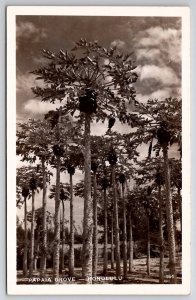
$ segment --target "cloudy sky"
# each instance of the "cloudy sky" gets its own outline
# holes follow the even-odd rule
[[[104,17],[42,16],[17,16],[17,24],[16,28],[17,32],[17,116],[18,120],[37,114],[44,114],[48,109],[52,109],[54,105],[37,101],[31,91],[31,87],[36,85],[34,77],[30,72],[40,65],[44,63],[41,53],[42,48],[57,51],[60,49],[69,49],[73,48],[74,42],[78,40],[82,37],[90,41],[98,40],[100,44],[106,47],[117,44],[119,48],[124,48],[133,53],[136,62],[139,79],[135,86],[137,91],[137,98],[143,101],[151,97],[156,98],[171,96],[180,96],[181,90],[181,22],[180,18],[154,17]]]
[[[171,96],[181,97],[181,19],[172,17],[109,17],[75,16],[17,16],[16,21],[16,28],[17,38],[16,42],[17,68],[17,121],[22,121],[33,117],[38,118],[48,111],[59,105],[47,104],[35,99],[30,87],[37,85],[34,77],[30,72],[45,63],[40,53],[42,49],[48,49],[52,51],[59,51],[59,49],[72,49],[75,41],[78,41],[82,37],[89,41],[98,40],[101,45],[108,47],[116,45],[120,48],[133,53],[133,57],[136,63],[139,77],[135,86],[138,100],[145,101],[150,98],[156,98],[160,99]],[[96,125],[92,126],[93,132],[105,133],[107,126],[106,124]],[[83,203],[78,198],[75,205],[81,208],[75,212],[81,220]],[[120,131],[128,130],[127,126],[122,127],[116,122],[114,129]],[[40,206],[41,194],[38,198],[36,206]],[[77,173],[77,179],[81,178],[81,174]]]

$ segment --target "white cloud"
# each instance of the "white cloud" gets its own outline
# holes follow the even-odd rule
[[[111,44],[111,47],[115,47],[121,49],[125,47],[125,42],[121,40],[117,39],[118,40],[114,40]]]
[[[165,66],[161,67],[154,65],[145,65],[141,67],[140,72],[140,78],[139,76],[140,81],[151,79],[154,79],[159,82],[163,84],[168,86],[175,85],[179,84],[179,80],[176,74],[172,68]]]
[[[156,48],[148,49],[140,48],[142,49],[138,49],[136,52],[137,59],[147,58],[148,59],[154,61],[155,59],[160,57],[160,50]]]
[[[24,73],[26,74],[21,74],[17,75],[16,86],[16,91],[19,92],[25,92],[27,94],[31,93],[31,88],[35,86],[43,87],[43,80],[36,80],[36,76],[30,73]]]
[[[40,38],[44,38],[47,37],[45,30],[41,28],[36,27],[32,22],[20,22],[16,27],[16,32],[17,38],[22,36],[24,38],[28,38],[33,35],[39,35]]]
[[[169,28],[165,29],[161,27],[157,26],[158,27],[152,27],[140,32],[139,33],[137,37],[135,38],[136,48],[138,49],[142,49],[155,48],[160,49],[160,59],[162,59],[162,55],[169,61],[173,61],[179,63],[181,59],[181,35],[180,30],[175,29],[173,28]],[[148,52],[146,52],[146,55],[148,55]]]
[[[29,22],[20,22],[16,27],[16,31],[17,37],[28,37],[33,34],[36,33],[38,33],[39,30],[35,27],[33,23]]]
[[[55,109],[60,107],[61,105],[62,107],[62,101],[60,104],[60,101],[54,104],[47,102],[42,102],[38,99],[31,99],[27,101],[24,106],[24,110],[27,112],[30,112],[36,114],[42,114],[46,113],[51,110],[55,110]]]
[[[178,32],[179,32],[177,29],[171,28],[164,29],[164,28],[158,26],[156,27],[152,27],[146,30],[146,31],[150,36],[156,38],[154,39],[163,40],[165,39],[166,40],[173,38],[176,38],[178,36]]]
[[[142,95],[144,94],[138,94],[136,95],[136,99],[140,102],[146,103],[148,101],[146,100],[153,99],[164,100],[166,98],[171,97],[169,96],[176,97],[180,97],[181,93],[181,90],[177,91],[178,90],[173,90],[172,88],[166,87],[168,88],[160,89],[159,89],[150,94]]]
[[[153,99],[157,99],[161,100],[166,98],[170,96],[171,94],[171,90],[169,89],[161,89],[163,90],[158,90],[150,94],[145,95],[141,94],[137,94],[136,97],[137,100],[144,103],[148,101],[146,100]]]
[[[16,47],[18,50],[19,44],[19,40],[22,36],[23,39],[26,39],[31,38],[31,42],[35,42],[36,43],[43,39],[47,37],[46,31],[45,29],[36,27],[32,22],[20,22],[20,23],[16,25],[16,34],[17,40]]]
[[[154,92],[151,94],[151,98],[155,99],[159,99],[162,100],[162,99],[170,97],[171,93],[171,89],[167,88],[167,89],[158,90]]]
[[[27,92],[31,90],[32,86],[35,86],[35,77],[30,74],[21,74],[17,76],[16,85],[16,91],[18,92],[26,90],[25,91]]]

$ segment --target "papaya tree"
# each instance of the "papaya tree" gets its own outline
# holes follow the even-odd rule
[[[114,216],[113,211],[113,207],[112,205],[111,214],[111,268],[113,271],[114,267]]]
[[[100,193],[99,198],[99,210],[97,221],[99,226],[104,228],[103,229],[103,273],[104,275],[108,274],[108,270],[109,250],[108,243],[112,244],[111,245],[111,269],[114,269],[114,231],[113,210],[113,195],[110,182],[111,180],[110,168],[105,166],[105,172],[101,172],[99,173],[98,184],[98,189]]]
[[[35,192],[37,191],[38,187],[38,177],[37,179],[34,173],[33,173],[31,178],[29,182],[29,187],[31,191],[32,195],[32,208],[31,210],[32,214],[31,227],[31,231],[30,248],[30,260],[29,271],[29,275],[30,279],[33,275],[34,263],[34,237],[35,231],[34,233],[35,227],[35,202],[34,204],[35,198]]]
[[[25,123],[19,123],[18,126],[16,147],[17,154],[20,155],[22,160],[28,162],[36,162],[36,160],[40,160],[41,166],[39,164],[38,167],[41,170],[43,179],[42,198],[42,208],[43,212],[42,217],[43,217],[42,222],[42,239],[43,243],[41,259],[41,274],[43,277],[46,270],[46,248],[47,250],[46,239],[47,234],[46,225],[47,198],[47,183],[49,179],[49,175],[53,175],[48,171],[47,166],[50,156],[49,146],[50,146],[52,139],[52,135],[51,129],[48,122],[44,120],[39,120],[29,119],[29,121]]]
[[[159,207],[159,224],[160,250],[160,259],[159,278],[159,283],[164,283],[164,250],[165,246],[164,245],[163,226],[163,199],[161,189],[164,183],[164,178],[163,173],[161,170],[160,165],[157,169],[155,180],[156,185],[157,183],[158,189]]]
[[[42,226],[42,208],[39,208],[35,210],[35,245],[34,262],[34,270],[37,271],[37,267],[38,259],[40,255],[40,248],[41,244],[40,242],[41,238]]]
[[[64,202],[70,199],[70,188],[68,184],[60,183],[60,196],[59,196],[62,206],[62,254],[60,267],[61,273],[64,269],[64,264],[65,242],[65,204]],[[52,185],[51,190],[50,188],[50,193],[49,197],[50,199],[54,199],[56,194],[56,185]]]
[[[74,136],[73,138],[72,136],[72,141],[73,142],[66,146],[65,159],[61,169],[63,170],[67,170],[70,180],[69,179],[70,195],[70,239],[69,260],[69,274],[70,276],[74,276],[74,259],[75,261],[74,254],[74,224],[73,205],[73,201],[74,201],[73,197],[74,193],[73,184],[73,176],[77,167],[82,168],[83,168],[83,160],[84,160],[82,151],[79,145],[80,136],[76,134],[81,134],[78,132],[74,131]],[[73,133],[71,130],[71,137]],[[69,130],[68,133],[69,135]]]
[[[107,177],[105,177],[107,176],[103,177],[101,183],[101,187],[103,191],[104,207],[104,260],[103,269],[103,273],[106,277],[108,274],[108,205],[107,194],[107,190],[109,186],[109,183]]]
[[[95,161],[91,161],[91,169],[93,173],[93,242],[92,240],[93,245],[93,249],[92,264],[92,275],[95,276],[97,275],[97,271],[98,255],[98,236],[97,217],[97,166],[98,168],[96,159]]]
[[[182,183],[182,166],[181,159],[177,159],[171,158],[169,160],[169,164],[171,172],[170,171],[171,181],[171,186],[176,188],[177,190],[178,206],[179,210],[180,224],[181,233],[182,231],[182,199],[181,195]]]
[[[138,255],[136,254],[134,245],[136,232],[139,233],[139,237],[143,237],[145,233],[145,238],[146,236],[146,219],[144,206],[142,205],[141,196],[141,189],[136,185],[132,187],[134,188],[128,190],[127,197],[127,208],[128,226],[128,230],[129,238],[128,242],[129,246],[128,248],[129,254],[128,252],[129,262],[129,273],[133,272],[134,268],[134,262],[133,257]]]
[[[159,252],[160,256],[159,277],[159,282],[162,283],[164,282],[164,250],[165,246],[163,234],[163,214],[165,211],[163,203],[163,197],[161,189],[164,184],[163,163],[163,159],[159,157],[150,158],[151,154],[148,150],[148,154],[147,158],[139,162],[138,163],[138,167],[136,172],[137,176],[135,179],[137,185],[142,186],[148,186],[148,192],[147,190],[148,197],[152,196],[156,197],[158,201],[151,202],[152,206],[149,216],[152,215],[152,211],[156,211],[156,206],[158,206],[158,211],[159,233],[159,247],[160,251]],[[148,252],[150,257],[150,249]],[[150,246],[150,239],[148,239],[149,243]],[[149,218],[148,220],[148,226],[149,224]]]
[[[120,275],[120,247],[119,224],[118,207],[121,203],[120,202],[120,197],[118,193],[117,188],[118,176],[120,176],[120,173],[125,172],[128,179],[131,175],[133,170],[131,163],[131,160],[135,160],[135,158],[138,154],[136,150],[139,143],[133,134],[125,134],[123,135],[119,133],[111,131],[111,124],[109,124],[110,131],[104,136],[92,136],[92,154],[98,161],[100,159],[99,176],[103,181],[106,180],[111,181],[111,185],[113,192],[113,204],[112,208],[114,213],[114,219],[115,245],[115,251],[119,253],[116,256],[116,274]],[[104,197],[105,201],[104,208],[104,224],[105,222],[104,231],[105,232],[104,237],[105,242],[104,245],[104,252],[105,262],[104,273],[106,273],[107,257],[107,244],[106,242],[108,239],[106,226],[108,222],[107,220],[108,216],[108,203],[106,193],[107,188],[104,189]],[[106,168],[106,162],[109,161],[111,168]],[[125,228],[126,226],[126,217],[123,221]],[[126,254],[124,257],[124,261],[126,260]],[[126,242],[124,242],[126,248],[127,247]],[[130,141],[133,141],[131,146]],[[127,264],[124,262],[124,266]],[[126,238],[123,240],[126,241]],[[123,188],[124,190],[124,183]],[[125,212],[126,215],[126,209]]]
[[[125,280],[127,277],[127,228],[126,213],[126,209],[125,192],[125,184],[126,178],[123,172],[119,176],[119,181],[121,185],[122,191],[123,210],[123,273]]]
[[[31,229],[30,244],[30,248],[29,267],[29,277],[32,277],[33,275],[34,263],[34,243],[35,223],[35,193],[38,192],[38,188],[42,188],[43,184],[43,180],[41,174],[37,172],[37,167],[30,167],[24,169],[28,172],[26,172],[26,189],[27,187],[30,191],[32,201],[31,212]],[[26,221],[27,219],[27,213],[26,215]]]
[[[19,168],[17,169],[17,173],[16,182],[18,190],[16,191],[19,193],[20,197],[20,202],[21,200],[21,196],[23,197],[24,209],[24,246],[23,265],[23,276],[26,277],[28,269],[27,264],[28,245],[28,241],[27,222],[27,198],[29,198],[31,197],[29,188],[28,184],[27,175],[28,167],[22,167],[24,168]]]
[[[134,133],[124,134],[120,134],[114,133],[109,135],[112,137],[112,146],[110,154],[112,156],[108,157],[111,161],[110,164],[112,167],[112,181],[114,200],[114,223],[116,224],[118,212],[118,200],[116,203],[115,197],[119,198],[117,192],[115,183],[114,178],[118,177],[121,187],[121,191],[119,195],[121,195],[122,205],[122,211],[123,219],[122,217],[123,231],[123,273],[125,279],[127,276],[127,205],[125,197],[125,187],[127,184],[127,180],[133,177],[134,171],[133,165],[137,162],[138,153],[137,148],[140,143],[140,139]],[[128,217],[130,220],[131,216],[129,213]],[[117,271],[117,261],[116,263],[116,273]],[[116,159],[116,163],[114,163]]]
[[[57,54],[47,50],[43,50],[44,57],[48,60],[48,64],[33,71],[36,76],[44,82],[44,87],[33,87],[33,93],[43,101],[55,102],[65,100],[62,110],[67,114],[71,114],[77,116],[79,122],[84,125],[84,146],[85,150],[84,155],[85,188],[84,207],[83,238],[83,277],[86,279],[92,276],[92,233],[93,223],[91,193],[91,145],[90,141],[91,129],[91,123],[93,119],[105,121],[104,120],[115,114],[121,122],[125,122],[130,121],[127,110],[128,104],[135,101],[135,91],[131,84],[136,81],[138,76],[135,71],[136,67],[132,61],[130,55],[121,53],[118,49],[113,48],[107,49],[101,46],[96,42],[89,42],[81,38],[76,44],[72,51],[66,51],[60,50]]]
[[[108,171],[105,164],[106,162],[106,147],[107,149],[106,142],[104,136],[91,136],[91,148],[92,156],[91,165],[91,169],[93,173],[93,223],[94,227],[93,234],[93,271],[94,277],[97,273],[98,253],[98,211],[97,213],[98,201],[99,195],[103,193],[103,197],[104,201],[103,205],[104,209],[104,253],[103,274],[107,275],[108,271],[108,207],[107,194],[107,190],[109,186]]]
[[[56,110],[54,115],[54,111],[50,111],[44,118],[51,120],[52,127],[54,128],[53,142],[52,149],[53,154],[51,157],[50,163],[52,167],[55,167],[56,171],[56,178],[55,201],[55,219],[54,223],[55,227],[54,245],[53,266],[53,283],[56,283],[55,278],[59,278],[60,255],[60,201],[61,203],[60,196],[60,182],[61,170],[65,153],[65,151],[69,137],[68,131],[73,129],[70,119],[62,112],[62,106]],[[63,122],[65,122],[67,126],[62,126]],[[73,135],[75,131],[75,127],[73,133]]]
[[[134,268],[133,263],[133,258],[134,252],[133,254],[134,250],[133,252],[134,247],[133,236],[133,229],[132,212],[132,208],[131,201],[128,201],[127,205],[128,215],[128,248],[129,256],[128,254],[129,260],[129,273],[133,273],[132,272]]]
[[[73,176],[75,172],[75,166],[70,164],[69,164],[67,169],[70,176],[70,246],[69,269],[69,274],[70,276],[74,276],[74,224],[73,207]]]
[[[64,257],[65,249],[64,251],[65,241],[65,206],[64,202],[67,200],[69,200],[70,196],[70,190],[68,186],[65,186],[65,188],[61,188],[60,191],[60,198],[62,205],[62,212],[63,210],[62,217],[62,252],[61,267],[61,271],[65,270],[64,269]]]
[[[175,234],[174,227],[173,210],[171,190],[171,183],[169,162],[168,153],[169,149],[172,144],[175,144],[179,146],[180,156],[182,147],[181,142],[181,100],[174,98],[169,97],[164,100],[148,100],[146,104],[142,104],[138,105],[139,114],[141,118],[140,120],[144,128],[140,127],[139,132],[143,137],[143,142],[150,142],[149,150],[154,150],[158,157],[162,149],[165,184],[166,202],[166,210],[167,230],[168,234],[169,254],[169,263],[170,269],[171,283],[177,283],[176,266],[176,255]],[[153,139],[157,140],[156,141],[153,147]]]

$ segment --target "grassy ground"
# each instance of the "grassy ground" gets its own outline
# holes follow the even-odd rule
[[[98,266],[97,278],[93,278],[93,284],[159,284],[159,258],[151,258],[151,273],[149,276],[146,271],[146,257],[141,257],[143,258],[134,259],[134,269],[132,273],[128,273],[127,280],[120,277],[116,279],[115,276],[115,270],[111,270],[110,266],[109,264],[107,279],[103,276],[102,269],[103,269],[102,264]],[[22,270],[17,272],[17,284],[52,284],[52,269],[47,269],[46,279],[41,282],[39,275],[39,271],[34,271],[33,278],[29,279],[30,278],[23,278]],[[64,270],[62,274],[60,275],[58,283],[61,284],[81,284],[85,282],[81,278],[81,268],[75,268],[75,274],[74,278],[69,277],[68,270]],[[181,283],[182,274],[181,273],[181,257],[182,256],[178,255],[177,260],[177,283]],[[168,258],[165,258],[165,279],[164,283],[170,283],[168,264]],[[122,268],[123,270],[123,263]]]

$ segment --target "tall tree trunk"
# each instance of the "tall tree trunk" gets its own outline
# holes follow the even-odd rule
[[[95,276],[97,275],[97,271],[98,255],[98,235],[97,218],[97,179],[96,172],[94,172],[93,181],[94,190],[93,197],[93,268],[92,272],[93,276]]]
[[[149,221],[149,217],[148,212],[146,217],[147,225],[147,274],[150,275],[150,230]]]
[[[114,214],[115,232],[115,250],[116,268],[116,275],[117,277],[121,275],[120,257],[120,245],[119,228],[118,210],[117,195],[116,185],[115,174],[115,166],[113,165],[111,166],[112,176],[112,186],[113,190],[114,208]]]
[[[164,245],[163,228],[163,220],[162,203],[161,186],[160,184],[158,188],[159,206],[159,227],[160,249],[160,258],[159,275],[159,283],[164,283]]]
[[[69,265],[69,274],[70,276],[74,276],[74,227],[73,210],[73,181],[72,174],[70,174],[70,248]]]
[[[114,267],[114,224],[113,215],[113,211],[112,209],[111,216],[111,268],[113,271]]]
[[[37,265],[39,256],[40,242],[40,230],[38,227],[37,232],[37,244],[35,257],[34,262],[34,270],[37,271]]]
[[[44,276],[46,271],[46,260],[47,242],[47,238],[46,221],[47,203],[47,196],[46,198],[47,192],[46,178],[46,174],[45,163],[44,158],[42,158],[42,165],[43,183],[43,189],[42,208],[42,245],[40,266],[41,270],[41,276]]]
[[[124,184],[122,184],[122,192],[123,208],[123,272],[124,278],[127,278],[127,230],[126,213],[126,206],[125,195]]]
[[[108,217],[107,204],[107,200],[106,189],[104,189],[104,258],[103,273],[106,277],[108,273],[108,220],[107,215]]]
[[[177,283],[176,266],[176,259],[175,238],[174,229],[173,210],[172,199],[171,195],[170,180],[169,164],[168,157],[168,150],[166,146],[163,147],[164,166],[165,180],[166,200],[166,210],[167,230],[168,235],[169,255],[169,265],[171,278],[170,282],[174,284]]]
[[[64,269],[64,260],[65,244],[65,225],[64,227],[65,222],[64,224],[65,215],[64,200],[61,201],[62,205],[62,250],[61,265],[61,271],[65,270]]]
[[[28,250],[27,245],[28,236],[27,229],[27,204],[26,200],[27,202],[27,197],[24,197],[24,248],[23,265],[23,276],[26,277],[27,275],[27,254]]]
[[[129,272],[131,273],[133,270],[133,241],[132,226],[132,221],[131,210],[129,213],[129,248],[128,246],[129,252]]]
[[[179,186],[178,189],[178,195],[179,207],[180,221],[181,233],[182,235],[182,205],[181,190]]]
[[[84,140],[85,144],[84,167],[85,172],[84,183],[84,209],[83,232],[83,255],[82,274],[87,284],[88,283],[92,283],[92,282],[91,278],[89,281],[89,277],[92,277],[92,244],[93,222],[93,218],[92,213],[93,207],[91,197],[91,163],[90,130],[90,121],[91,119],[89,114],[86,114],[85,119],[85,125]]]
[[[34,263],[34,271],[37,271],[37,258],[38,260],[37,256],[35,256]]]
[[[30,279],[33,275],[34,263],[34,233],[35,227],[34,229],[35,217],[35,209],[34,204],[35,196],[35,192],[36,191],[32,190],[32,212],[31,229],[30,246],[30,257],[29,274]]]
[[[55,278],[58,278],[59,276],[59,270],[60,252],[60,157],[57,157],[56,160],[57,160],[56,165],[56,184],[55,203],[55,219],[54,223],[55,227],[54,245],[53,264],[53,281],[55,284]]]

